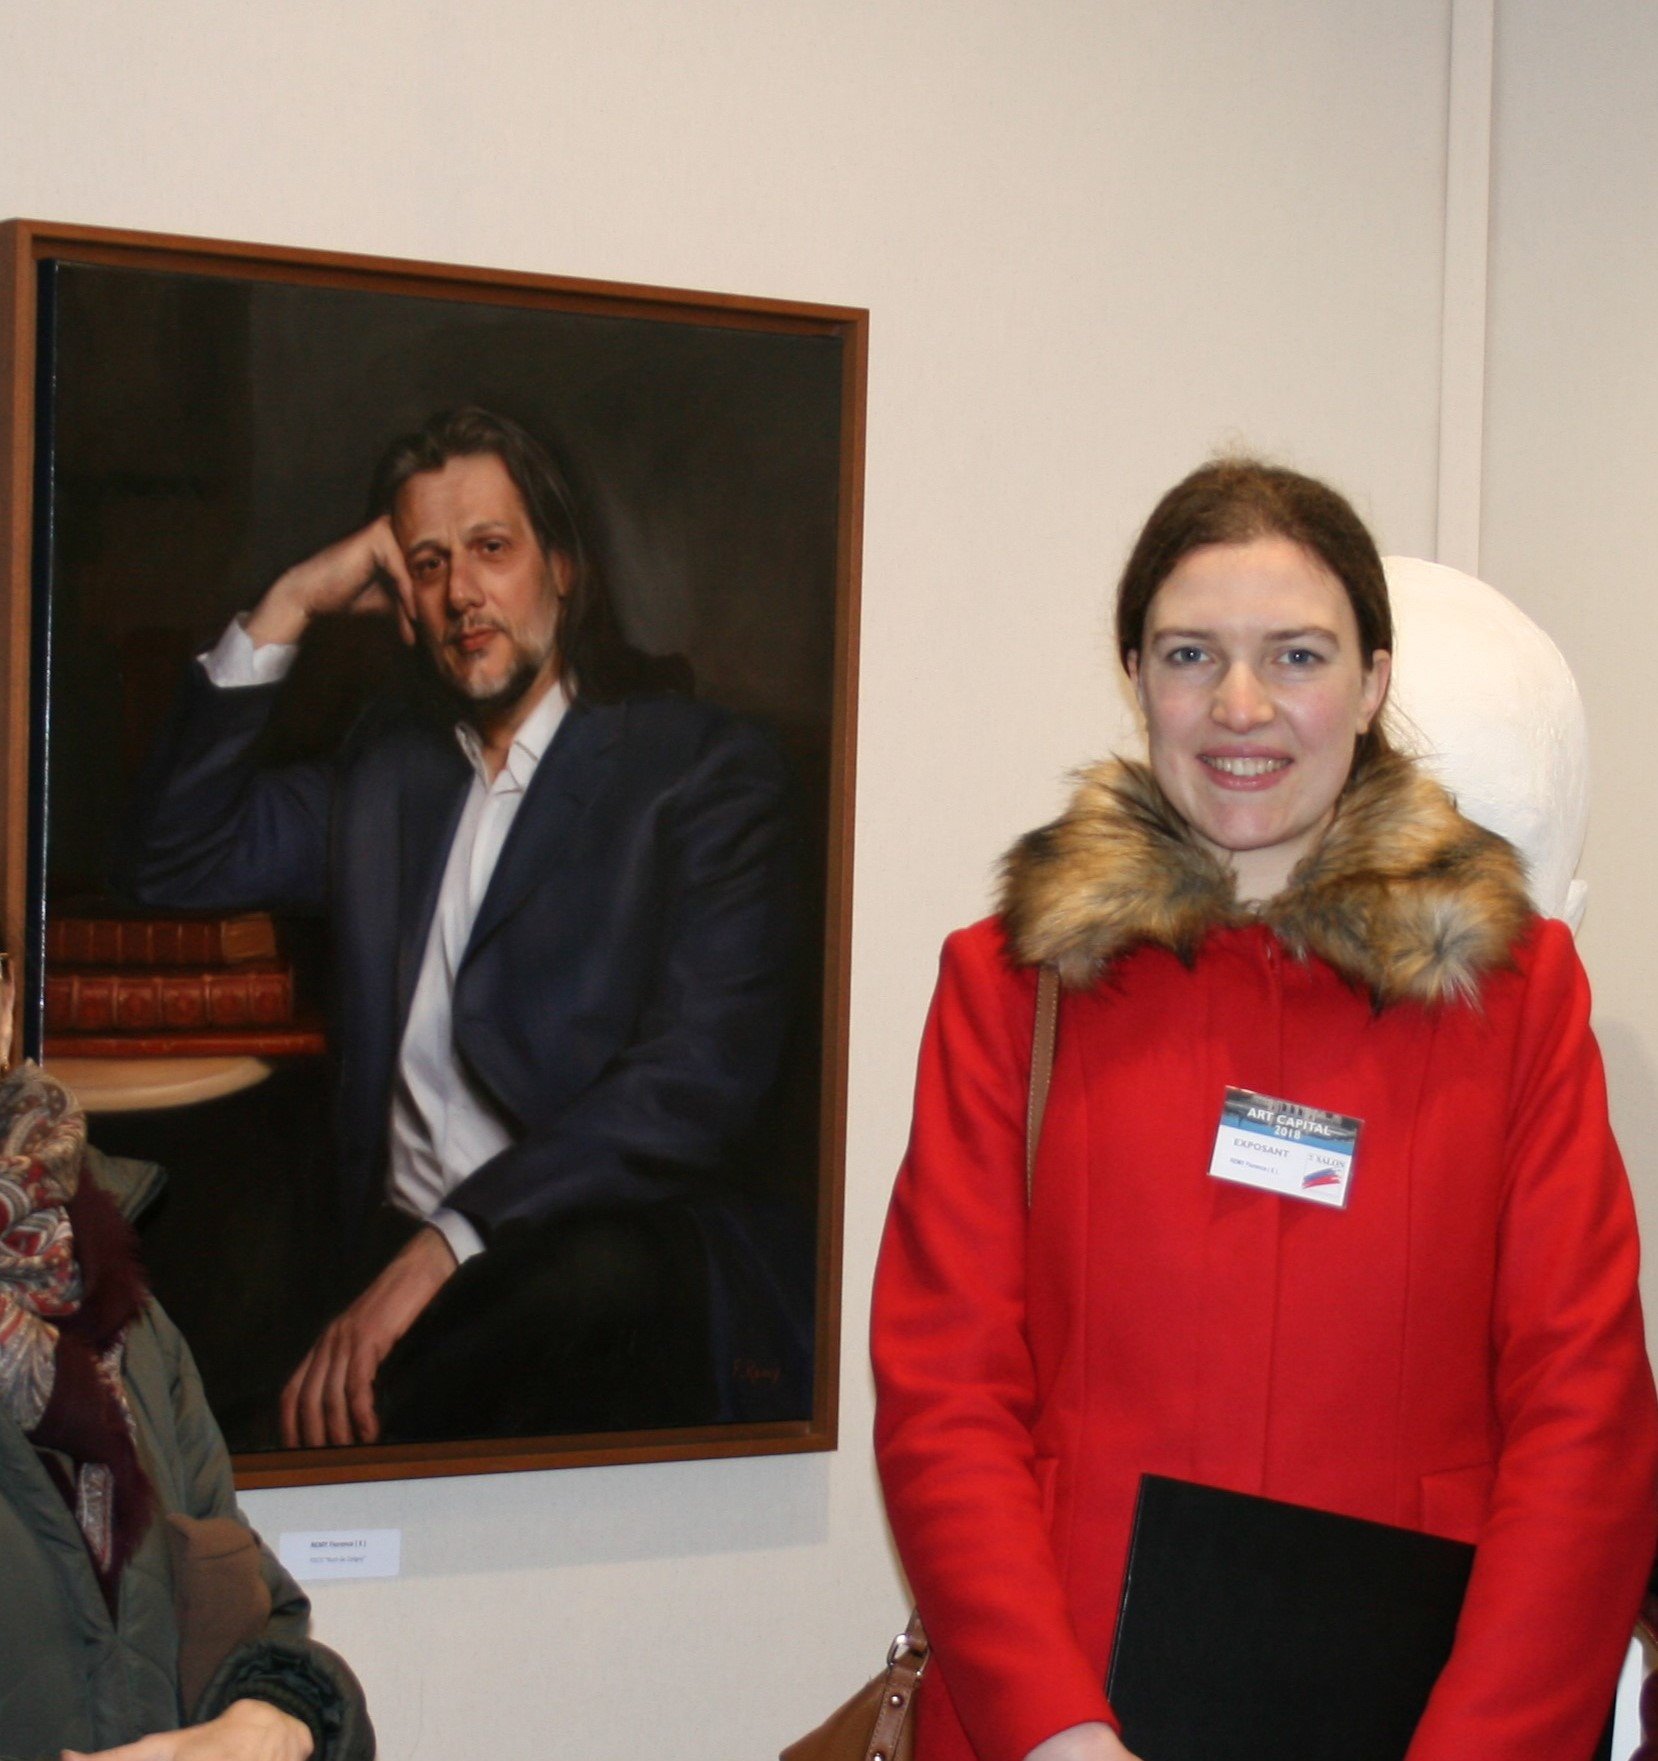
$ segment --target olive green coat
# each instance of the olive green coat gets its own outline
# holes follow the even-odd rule
[[[160,1308],[151,1301],[128,1332],[124,1375],[141,1457],[159,1509],[120,1582],[117,1618],[111,1619],[80,1530],[34,1446],[11,1416],[0,1410],[0,1757],[5,1761],[56,1761],[63,1747],[92,1752],[216,1716],[233,1698],[263,1697],[306,1719],[319,1739],[318,1761],[367,1761],[374,1743],[356,1682],[338,1658],[308,1640],[309,1601],[266,1548],[261,1566],[273,1608],[263,1639],[232,1654],[194,1707],[181,1707],[173,1577],[162,1513],[242,1519],[235,1506],[229,1459],[186,1344]],[[158,1169],[88,1153],[89,1168],[132,1217],[161,1183]]]

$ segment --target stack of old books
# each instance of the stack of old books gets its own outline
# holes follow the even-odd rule
[[[319,1033],[296,1019],[294,971],[280,952],[275,923],[267,912],[209,917],[50,912],[46,932],[45,1029],[48,1054],[80,1057],[280,1056],[320,1049]]]

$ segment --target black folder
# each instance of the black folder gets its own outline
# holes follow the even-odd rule
[[[1451,1646],[1474,1557],[1473,1546],[1409,1530],[1157,1476],[1144,1476],[1141,1485],[1107,1688],[1130,1751],[1147,1761],[1401,1761]],[[1610,1761],[1610,1720],[1593,1761]]]

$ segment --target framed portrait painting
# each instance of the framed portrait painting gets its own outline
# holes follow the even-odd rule
[[[153,1288],[189,1340],[245,1486],[823,1449],[835,1442],[856,634],[867,313],[853,309],[17,221],[0,228],[0,550],[5,570],[4,930],[20,976],[16,1039],[85,1109],[93,1175],[129,1197]]]

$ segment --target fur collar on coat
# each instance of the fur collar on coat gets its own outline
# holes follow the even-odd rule
[[[1053,963],[1067,988],[1086,988],[1117,956],[1146,943],[1167,949],[1189,964],[1208,933],[1223,926],[1263,921],[1296,959],[1318,957],[1382,1006],[1407,999],[1430,1004],[1474,996],[1482,974],[1503,965],[1531,916],[1521,860],[1510,843],[1461,816],[1447,792],[1403,757],[1388,754],[1343,793],[1328,833],[1294,871],[1284,891],[1257,908],[1239,905],[1229,870],[1200,844],[1143,765],[1116,760],[1082,771],[1070,807],[1058,820],[1021,838],[1005,858],[1001,908],[1014,958],[1021,964]]]

